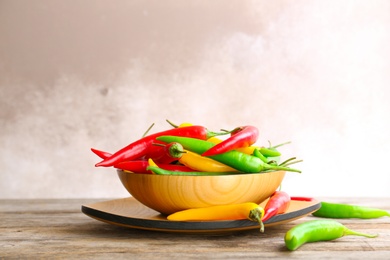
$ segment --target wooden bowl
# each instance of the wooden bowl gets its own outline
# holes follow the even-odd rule
[[[214,176],[191,176],[163,175],[132,173],[118,170],[118,175],[122,183],[127,190],[133,197],[146,206],[166,215],[185,209],[227,204],[233,204],[247,202],[251,202],[260,203],[269,197],[280,185],[285,175],[285,171],[278,171],[262,173],[244,174],[234,174]]]

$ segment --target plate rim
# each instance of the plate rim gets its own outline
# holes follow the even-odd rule
[[[248,220],[233,220],[211,221],[170,221],[165,218],[165,216],[156,211],[150,209],[142,204],[133,197],[129,197],[124,200],[135,200],[131,203],[139,203],[138,207],[145,207],[156,215],[161,216],[161,219],[151,219],[129,216],[120,215],[116,213],[104,211],[94,208],[94,205],[101,203],[115,203],[113,202],[123,199],[118,199],[103,201],[81,206],[81,212],[90,217],[100,221],[115,225],[123,226],[131,228],[157,231],[191,233],[217,232],[228,231],[237,231],[255,229],[259,229],[259,223]],[[297,210],[274,216],[263,223],[265,227],[289,222],[306,216],[319,209],[321,205],[319,201],[314,199],[308,202],[298,201],[309,205]],[[294,203],[293,199],[290,203]]]

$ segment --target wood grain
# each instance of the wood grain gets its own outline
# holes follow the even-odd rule
[[[284,245],[283,237],[287,230],[299,223],[314,219],[315,217],[309,216],[281,225],[268,227],[263,234],[256,230],[252,230],[219,234],[183,234],[151,231],[127,228],[108,224],[89,218],[80,211],[81,205],[95,203],[103,200],[80,199],[76,200],[0,200],[0,259],[76,259],[210,259],[263,259],[267,258],[284,259],[389,259],[390,253],[390,218],[385,217],[371,220],[345,219],[339,221],[352,229],[363,232],[380,234],[377,238],[372,239],[350,236],[333,241],[307,244],[293,252],[287,251]],[[372,206],[390,210],[390,198],[318,198],[316,199],[334,202],[351,203],[367,206]]]

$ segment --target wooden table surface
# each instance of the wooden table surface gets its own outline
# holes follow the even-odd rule
[[[279,226],[268,227],[264,233],[260,233],[257,229],[232,233],[208,234],[188,234],[170,233],[133,229],[109,224],[92,219],[81,212],[81,206],[85,204],[102,201],[95,199],[59,199],[35,200],[0,200],[0,259],[17,258],[65,258],[100,259],[116,258],[139,259],[244,259],[256,258],[297,259],[390,259],[390,217],[367,220],[350,219],[338,220],[349,228],[362,232],[379,234],[377,238],[369,238],[353,236],[348,236],[332,241],[306,244],[292,253],[285,248],[283,237],[285,233],[295,225],[316,218],[311,215]],[[365,198],[316,198],[323,201],[355,204],[381,208],[390,211],[390,198],[385,199]]]

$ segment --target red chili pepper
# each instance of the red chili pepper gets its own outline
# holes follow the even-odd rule
[[[223,153],[238,148],[247,147],[255,143],[257,140],[259,133],[258,129],[256,127],[252,126],[245,126],[237,128],[233,131],[230,137],[218,144],[213,147],[201,155],[204,156],[211,156]]]
[[[101,159],[105,159],[111,156],[112,156],[112,154],[108,152],[103,151],[92,148],[91,147],[91,151],[101,158]]]
[[[171,163],[180,159],[185,152],[182,145],[180,143],[176,142],[172,142],[168,144],[165,144],[155,143],[152,145],[163,147],[163,149],[158,150],[152,149],[152,152],[148,152],[148,153],[145,159],[147,159],[152,158],[154,162],[159,163],[167,164]]]
[[[264,216],[262,219],[263,222],[278,214],[282,214],[282,213],[286,212],[290,204],[290,197],[286,192],[280,191],[274,191],[276,192],[272,195],[264,208],[265,214],[264,212]]]
[[[149,153],[156,152],[152,150],[165,149],[163,148],[152,144],[154,143],[159,143],[155,138],[164,135],[169,135],[185,137],[190,137],[205,140],[213,136],[222,135],[227,133],[217,133],[209,131],[205,127],[201,126],[187,126],[189,127],[176,128],[167,130],[150,135],[142,138],[132,143],[116,152],[111,156],[96,164],[95,166],[105,166],[103,167],[113,166],[119,162],[133,160],[141,158]]]
[[[149,165],[147,161],[145,160],[135,160],[133,161],[126,161],[116,164],[115,167],[116,168],[118,169],[130,171],[136,173],[146,173],[150,174],[154,173],[146,169]]]
[[[116,165],[115,168],[130,171],[136,173],[145,173],[152,174],[153,172],[149,170],[147,170],[147,167],[150,166],[147,160],[138,160],[136,161],[128,161],[122,162]],[[173,171],[193,172],[194,170],[188,167],[183,165],[167,164],[158,164],[158,165],[161,169]]]
[[[315,199],[311,197],[299,197],[293,196],[295,197],[291,197],[291,200],[298,201],[312,201]]]
[[[114,167],[118,169],[125,170],[137,173],[147,173],[151,174],[153,172],[146,169],[149,165],[147,160],[136,160],[134,161],[124,161],[117,164]],[[195,170],[183,165],[168,164],[166,163],[162,163],[157,165],[159,166],[159,167],[166,170],[177,171],[191,172]],[[104,159],[109,157],[113,154],[95,149],[90,149],[97,155],[101,158]]]

